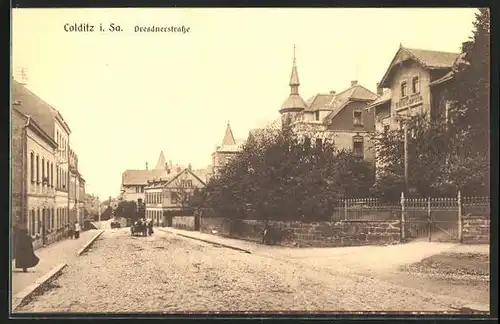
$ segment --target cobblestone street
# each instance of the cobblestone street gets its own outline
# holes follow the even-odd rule
[[[334,262],[330,268],[314,267],[303,262],[289,262],[282,258],[274,258],[270,255],[249,254],[185,238],[157,230],[152,237],[131,237],[129,229],[107,230],[100,236],[89,251],[69,264],[61,276],[51,284],[51,288],[18,311],[25,312],[144,312],[213,311],[451,311],[467,302],[462,299],[441,295],[381,280],[369,274],[364,275],[335,268]]]

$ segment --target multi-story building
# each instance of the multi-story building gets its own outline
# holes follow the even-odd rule
[[[70,176],[68,195],[69,202],[70,220],[77,221],[81,224],[83,224],[83,216],[80,212],[79,197],[79,189],[80,187],[79,182],[81,177],[78,170],[78,157],[76,153],[70,147],[69,152],[69,178]]]
[[[180,211],[188,207],[189,200],[196,188],[201,189],[207,185],[200,176],[194,172],[190,166],[184,169],[168,170],[167,178],[159,178],[148,181],[148,185],[145,189],[146,195],[146,218],[152,220],[156,226],[163,224],[168,224],[167,216],[164,212],[172,211],[170,212]]]
[[[86,198],[85,187],[85,181],[81,174],[79,174],[79,178],[78,181],[79,185],[78,188],[77,201],[78,205],[79,215],[81,219],[81,223],[82,225],[84,220],[85,221],[88,217],[87,213],[85,211],[85,202]]]
[[[134,201],[139,204],[144,203],[145,189],[148,180],[163,178],[167,178],[168,174],[168,170],[179,168],[182,168],[179,165],[173,166],[170,160],[167,164],[163,151],[161,151],[155,169],[148,169],[148,164],[146,161],[146,166],[144,170],[127,170],[122,173],[121,195],[122,201]]]
[[[377,132],[402,127],[398,116],[410,116],[419,113],[425,113],[430,117],[435,117],[446,113],[446,104],[443,100],[443,94],[446,89],[447,82],[452,78],[452,68],[459,57],[459,53],[453,53],[406,48],[401,45],[377,87],[385,90],[375,101],[368,106],[368,110],[373,110],[375,114]]]
[[[234,136],[229,123],[228,122],[225,132],[221,145],[216,147],[215,151],[212,154],[212,161],[211,172],[210,176],[216,176],[221,167],[234,156],[240,153],[242,149],[242,145],[235,140]]]
[[[20,196],[13,196],[14,200],[22,196],[23,208],[15,210],[15,219],[21,220],[21,226],[26,226],[33,237],[35,246],[49,243],[61,237],[69,222],[68,193],[68,186],[69,182],[67,160],[70,129],[58,111],[38,97],[17,81],[13,80],[13,106],[12,113],[13,123],[26,121],[22,127],[13,125],[13,143],[12,152],[25,152],[20,155],[16,154],[22,160],[14,163],[12,184],[20,181],[23,185]],[[16,167],[21,165],[21,173]],[[21,140],[16,143],[16,136]]]
[[[400,117],[424,113],[430,118],[447,117],[449,104],[446,100],[446,93],[449,83],[453,76],[453,67],[461,57],[458,53],[441,52],[437,51],[407,48],[400,46],[379,84],[379,97],[367,107],[367,111],[373,111],[375,115],[377,132],[384,132],[389,130],[403,127],[403,121]]]
[[[369,143],[370,135],[375,129],[373,112],[366,111],[366,107],[377,98],[377,95],[361,85],[356,81],[351,81],[350,87],[338,93],[331,91],[327,93],[319,93],[311,97],[307,102],[303,100],[299,93],[300,84],[295,57],[294,57],[289,85],[291,90],[290,94],[281,107],[279,111],[282,123],[290,125],[295,133],[301,138],[312,145],[322,145],[326,140],[338,147],[352,151],[357,155],[368,161],[374,161],[374,155]]]

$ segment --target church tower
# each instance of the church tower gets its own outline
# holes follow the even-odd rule
[[[297,70],[295,54],[295,44],[294,46],[294,51],[293,60],[292,71],[289,84],[291,91],[289,96],[284,102],[281,107],[279,111],[283,125],[292,122],[296,120],[298,115],[305,109],[308,107],[305,102],[299,94],[299,88],[300,84]]]

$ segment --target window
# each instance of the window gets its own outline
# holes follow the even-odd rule
[[[40,167],[39,162],[39,157],[37,154],[36,159],[36,179],[37,183],[40,183],[40,178],[39,165]]]
[[[355,136],[354,138],[353,136],[353,154],[356,156],[360,157],[364,157],[364,145],[363,141],[364,141],[363,137],[359,136]]]
[[[401,84],[401,97],[406,97],[407,95],[407,82],[405,81],[404,80]]]
[[[415,94],[420,92],[420,89],[419,76],[414,76],[412,79],[412,92]]]
[[[59,168],[56,164],[56,188],[59,189],[60,185],[60,179]]]
[[[181,187],[184,188],[192,188],[193,186],[192,180],[181,180]]]
[[[43,185],[43,180],[44,182],[46,176],[45,171],[45,160],[46,159],[42,158],[42,177],[41,181],[42,179],[42,183]]]
[[[40,234],[41,232],[41,219],[40,210],[38,207],[37,212],[37,233]]]
[[[136,193],[139,193],[139,186],[136,186],[135,189],[136,189]]]
[[[35,180],[35,161],[34,152],[31,152],[30,155],[30,165],[31,181],[34,182]]]
[[[354,111],[353,116],[354,117],[353,120],[353,124],[356,125],[362,125],[362,112],[360,111]]]
[[[53,175],[54,168],[53,167],[53,163],[51,163],[50,168],[50,185],[53,189],[54,186]]]
[[[320,117],[320,112],[319,111],[315,111],[315,120],[318,121],[319,121]]]
[[[55,221],[54,207],[53,209],[52,207],[51,212],[51,223],[50,227],[53,228],[55,227],[54,221]]]
[[[46,166],[46,174],[47,186],[50,186],[50,163],[51,162],[47,161]]]
[[[399,121],[399,126],[400,130],[403,130],[404,128],[404,121],[402,120]]]
[[[386,135],[389,131],[389,125],[384,125],[383,127],[383,131]]]

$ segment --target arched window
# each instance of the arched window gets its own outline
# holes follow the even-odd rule
[[[30,167],[31,181],[34,182],[35,180],[35,159],[34,152],[31,152],[30,155]]]

